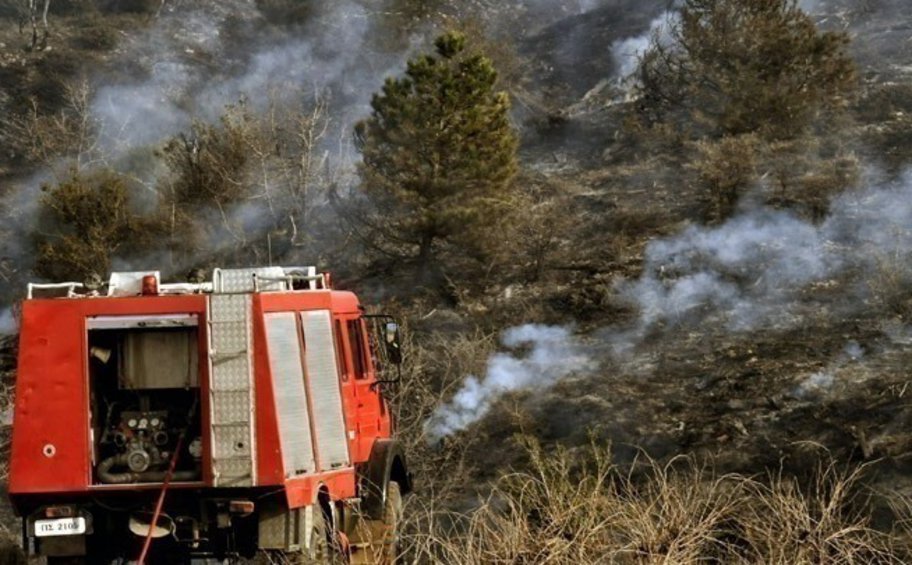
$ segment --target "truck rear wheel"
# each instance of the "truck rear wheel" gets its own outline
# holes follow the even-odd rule
[[[386,498],[382,520],[376,520],[362,519],[358,520],[350,537],[352,549],[350,561],[351,565],[395,565],[399,552],[399,531],[402,513],[402,498],[400,486],[396,481],[390,481],[387,487]]]

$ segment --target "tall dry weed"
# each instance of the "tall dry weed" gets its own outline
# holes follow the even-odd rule
[[[909,535],[902,526],[892,532],[879,531],[870,524],[871,502],[862,483],[866,467],[844,471],[832,461],[821,463],[812,480],[803,484],[783,472],[762,478],[718,473],[711,465],[685,456],[663,464],[644,457],[626,471],[612,463],[610,449],[592,444],[583,455],[561,448],[546,450],[533,440],[523,439],[530,463],[526,469],[503,475],[469,513],[456,511],[430,496],[416,495],[408,503],[406,531],[403,536],[403,563],[583,565],[593,563],[680,565],[701,563],[842,565],[875,563],[894,564],[908,562],[909,555],[901,540]]]

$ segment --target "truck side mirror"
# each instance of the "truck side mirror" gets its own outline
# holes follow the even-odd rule
[[[389,322],[385,324],[384,333],[384,342],[387,353],[387,359],[390,363],[398,365],[402,363],[402,354],[401,350],[399,325],[394,322]]]

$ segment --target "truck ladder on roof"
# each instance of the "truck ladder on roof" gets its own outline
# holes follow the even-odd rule
[[[255,482],[254,412],[251,361],[251,294],[214,294],[209,297],[210,310],[208,320],[209,330],[210,406],[211,457],[214,486],[252,486]]]

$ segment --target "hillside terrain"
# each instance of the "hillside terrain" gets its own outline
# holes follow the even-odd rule
[[[830,107],[815,110],[802,133],[775,138],[766,131],[716,131],[672,108],[668,122],[646,122],[650,104],[635,70],[647,47],[672,33],[679,2],[619,0],[576,2],[366,2],[220,1],[64,0],[52,2],[46,38],[34,46],[18,2],[0,2],[0,330],[15,336],[16,305],[28,280],[83,275],[98,267],[159,269],[177,281],[191,268],[273,263],[318,264],[373,308],[394,311],[404,322],[408,343],[404,382],[395,393],[402,437],[409,447],[418,492],[407,500],[404,562],[506,563],[672,562],[815,563],[900,563],[912,560],[912,376],[912,17],[902,0],[800,2],[818,31],[841,33],[856,74]],[[495,63],[519,140],[515,223],[483,239],[509,241],[477,263],[459,242],[433,248],[441,269],[431,275],[375,249],[361,195],[356,123],[372,114],[371,98],[390,76],[401,76],[409,59],[432,50],[435,35],[458,27]],[[100,186],[111,174],[129,197],[129,223],[82,247],[61,244],[81,237],[49,203],[49,192],[73,179]],[[214,147],[211,183],[186,184],[185,156]],[[817,553],[774,554],[775,535],[818,539]],[[760,514],[786,515],[798,517],[794,529],[760,535]],[[4,339],[0,365],[7,409],[14,381],[10,355],[15,340]],[[741,162],[751,162],[726,206],[720,188]],[[8,512],[3,526],[13,539],[20,529]],[[707,528],[701,542],[686,537]]]

